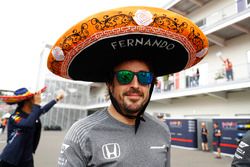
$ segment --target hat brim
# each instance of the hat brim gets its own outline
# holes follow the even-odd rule
[[[100,13],[92,16],[80,22],[65,33],[57,42],[51,51],[48,60],[48,68],[55,74],[68,79],[97,82],[104,82],[116,63],[123,60],[139,59],[148,61],[153,68],[155,76],[160,76],[180,71],[191,67],[197,63],[207,54],[208,46],[208,41],[206,37],[198,27],[190,20],[182,16],[167,10],[157,8],[145,7],[126,7]],[[143,21],[149,21],[149,24]],[[147,18],[148,16],[153,18]]]
[[[178,42],[170,39],[166,39],[162,37],[158,36],[154,36],[149,34],[143,34],[129,34],[108,38],[102,39],[97,42],[86,48],[81,52],[73,58],[68,68],[68,75],[74,80],[79,80],[100,82],[104,82],[114,66],[119,62],[125,61],[131,59],[144,60],[150,63],[153,67],[155,76],[160,76],[166,73],[173,73],[182,70],[186,65],[188,61],[187,50]],[[171,50],[167,50],[166,47],[162,47],[162,49],[155,47],[150,47],[143,45],[139,46],[139,43],[145,43],[147,42],[153,44],[161,41],[166,41],[171,44],[175,45],[175,49]],[[115,50],[111,47],[110,48],[110,43],[117,45],[122,42],[127,43],[127,39],[133,40],[138,47],[130,48],[126,47]],[[103,55],[100,51],[104,51]]]
[[[40,92],[42,93],[46,91],[46,87],[42,88],[40,91],[33,93],[28,93],[24,95],[12,96],[0,96],[0,100],[1,100],[6,103],[9,104],[15,104],[28,99],[32,98],[36,93]]]

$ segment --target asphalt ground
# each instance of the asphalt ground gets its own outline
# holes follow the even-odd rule
[[[173,147],[171,153],[171,167],[230,167],[231,161],[232,163],[232,158],[230,157],[224,157],[221,159],[214,159],[215,155],[213,153],[207,152],[203,152],[196,150],[188,150],[184,149],[176,148]],[[62,131],[63,132],[51,131],[43,131],[42,133],[41,140],[35,155],[34,157],[35,163],[35,167],[56,167],[57,165],[57,159],[59,154],[62,141],[66,132]],[[6,141],[6,133],[0,135],[0,150],[2,150],[5,145]]]

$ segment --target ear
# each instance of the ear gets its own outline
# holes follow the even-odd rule
[[[106,85],[109,92],[110,91],[112,94],[113,92],[113,84],[111,83],[107,83],[106,81]]]

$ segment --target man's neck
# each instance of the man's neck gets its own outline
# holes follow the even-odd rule
[[[25,107],[24,107],[20,110],[23,110],[21,111],[27,114],[30,114],[31,113],[30,110]]]
[[[121,122],[127,125],[135,125],[135,119],[130,119],[124,116],[117,112],[113,105],[112,105],[108,107],[108,111],[111,116],[120,122]]]

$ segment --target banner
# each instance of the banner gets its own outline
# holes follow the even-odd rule
[[[193,148],[197,148],[197,120],[191,119],[167,119],[166,122],[169,127],[171,134],[171,144],[173,145],[186,147]]]
[[[240,140],[244,135],[246,132],[246,131],[250,129],[250,123],[249,119],[213,119],[213,123],[216,122],[217,122],[222,133],[221,140],[221,152],[223,153],[230,154],[234,154]],[[215,148],[216,142],[215,137],[213,137],[213,148],[215,152],[216,150],[216,146]]]

